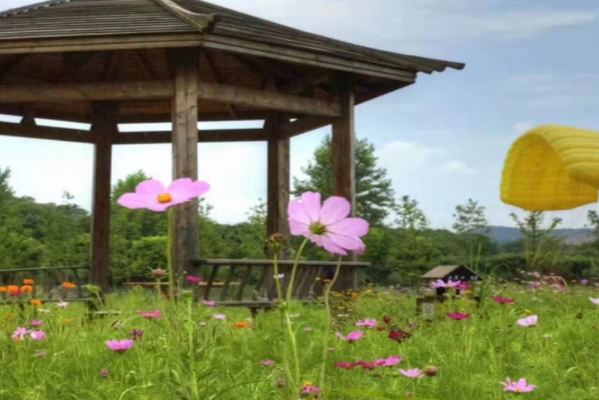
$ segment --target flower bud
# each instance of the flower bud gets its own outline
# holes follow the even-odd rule
[[[161,279],[165,277],[167,272],[163,269],[159,268],[151,271],[151,274],[153,278],[157,279]]]

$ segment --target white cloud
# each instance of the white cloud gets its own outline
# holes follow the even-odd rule
[[[428,147],[415,143],[399,141],[394,141],[382,146],[376,153],[381,166],[387,169],[392,178],[410,173],[424,166],[424,164],[432,158],[442,153],[442,151],[435,148]]]
[[[473,168],[469,166],[465,163],[461,161],[451,161],[442,165],[440,169],[442,173],[448,174],[471,175],[475,174],[477,171]]]

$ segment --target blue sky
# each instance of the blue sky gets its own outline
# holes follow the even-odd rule
[[[407,194],[418,200],[434,227],[451,227],[454,207],[472,198],[486,207],[489,223],[497,225],[513,225],[507,214],[518,210],[502,204],[499,198],[500,175],[504,159],[511,143],[528,129],[543,124],[561,124],[599,131],[599,54],[592,42],[599,34],[599,3],[595,0],[468,0],[370,0],[366,9],[363,0],[212,0],[218,4],[301,29],[368,46],[404,53],[465,62],[466,70],[420,75],[417,84],[357,107],[356,128],[359,137],[366,137],[375,144],[381,165],[388,170],[398,196]],[[78,203],[89,209],[91,193],[92,146],[0,137],[0,166],[12,168],[12,184],[18,194],[31,196],[43,202],[59,202],[64,189],[74,194]],[[245,219],[247,209],[266,196],[266,144],[202,144],[200,148],[200,177],[214,186],[207,200],[214,205],[213,218],[228,224]],[[170,177],[170,148],[166,145],[117,147],[114,161],[114,182],[139,169],[166,182]],[[296,177],[328,130],[323,129],[292,139],[292,172]],[[563,218],[566,226],[582,226],[585,221],[585,208],[556,214]],[[20,0],[3,0],[1,8],[9,8],[34,3]]]

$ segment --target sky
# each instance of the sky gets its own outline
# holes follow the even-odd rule
[[[545,124],[559,124],[599,131],[599,56],[592,38],[599,37],[599,2],[594,0],[369,0],[224,0],[211,0],[216,4],[307,31],[379,49],[467,63],[464,70],[420,75],[416,84],[356,107],[356,134],[374,143],[380,166],[387,169],[397,196],[408,195],[417,200],[434,228],[451,228],[455,206],[473,199],[485,207],[488,221],[493,225],[514,226],[508,214],[520,210],[502,203],[499,197],[500,176],[506,155],[512,143],[530,128]],[[0,136],[0,168],[9,167],[12,171],[11,184],[19,196],[31,196],[41,202],[60,202],[63,191],[69,191],[81,206],[90,209],[93,150],[90,145],[4,137]],[[246,219],[249,208],[266,198],[266,143],[241,143],[237,144],[199,144],[199,176],[213,185],[207,199],[214,207],[212,217],[222,223],[235,223]],[[113,183],[140,169],[155,178],[167,181],[171,178],[170,146],[166,145],[116,146],[113,162]],[[301,170],[329,129],[321,129],[292,139],[292,176],[302,178]],[[599,208],[594,206],[554,214],[564,219],[564,227],[579,227],[585,224],[586,210]],[[23,0],[1,0],[0,10],[35,3]],[[200,124],[200,128],[215,128],[215,124]]]

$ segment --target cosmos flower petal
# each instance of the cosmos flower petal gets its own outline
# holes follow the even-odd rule
[[[344,256],[347,255],[347,252],[328,236],[315,236],[320,239],[322,246],[326,250],[333,254],[342,255]]]
[[[288,206],[288,216],[289,222],[294,221],[302,223],[308,226],[311,224],[311,220],[305,209],[304,205],[300,202],[296,200],[291,200]]]
[[[327,233],[325,237],[330,238],[336,245],[340,247],[351,251],[361,249],[365,247],[365,246],[361,239],[357,237],[334,234]]]
[[[343,220],[350,214],[351,208],[350,202],[346,199],[342,197],[336,196],[332,196],[327,199],[324,203],[320,211],[320,215],[319,222],[327,226]]]
[[[344,235],[349,236],[354,236],[359,237],[363,236],[367,234],[369,229],[369,224],[366,220],[359,218],[347,218],[345,219],[339,220],[327,226],[327,231],[332,233]]]
[[[320,193],[312,192],[306,192],[301,195],[302,203],[305,210],[311,221],[312,222],[318,222],[320,217],[321,209],[321,197]]]
[[[166,188],[164,186],[160,181],[152,179],[153,180],[147,180],[142,182],[137,185],[135,192],[140,194],[157,195],[161,194],[166,192]]]
[[[117,204],[123,207],[131,209],[136,209],[145,208],[148,206],[149,200],[148,195],[144,194],[134,193],[126,193],[117,200]]]

